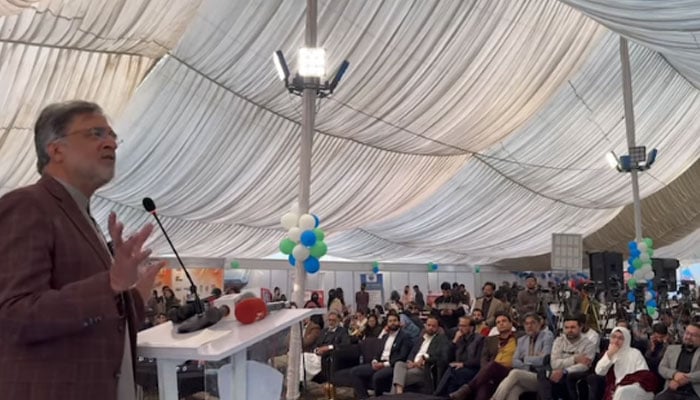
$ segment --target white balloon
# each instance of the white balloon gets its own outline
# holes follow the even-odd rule
[[[647,251],[647,247],[646,243],[642,241],[637,244],[637,247],[641,254],[645,254]]]
[[[288,230],[292,228],[297,226],[298,221],[299,217],[298,214],[292,213],[291,212],[283,215],[281,219],[281,224],[283,228]]]
[[[642,264],[642,268],[645,271],[652,271],[652,267],[651,260],[650,260],[647,262]]]
[[[288,236],[290,239],[296,243],[299,243],[301,234],[302,232],[300,228],[296,227],[293,227],[288,230]]]
[[[310,250],[304,246],[300,244],[299,244],[294,247],[292,254],[295,258],[297,262],[303,262],[308,258],[310,254]]]
[[[646,262],[650,261],[650,258],[647,252],[643,252],[639,257],[643,264],[648,263]]]
[[[637,280],[637,283],[642,284],[646,284],[647,282],[648,281],[644,278],[635,279]]]
[[[648,280],[653,280],[653,279],[655,275],[653,271],[649,271],[645,274],[645,278]]]
[[[303,230],[309,230],[314,229],[315,225],[315,220],[313,216],[309,214],[303,214],[299,219],[299,227]]]
[[[652,299],[652,296],[650,292],[646,291],[645,290],[644,298],[645,296],[645,301],[648,301]]]
[[[644,270],[643,272],[640,268],[639,270],[635,270],[633,276],[639,283],[639,280],[644,278]]]

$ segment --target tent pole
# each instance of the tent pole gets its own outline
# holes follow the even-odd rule
[[[299,178],[300,185],[299,198],[299,215],[309,213],[310,201],[311,159],[314,127],[315,121],[315,102],[317,94],[313,84],[306,84],[314,78],[305,78],[305,87],[303,91],[303,106],[302,129],[300,141]],[[300,375],[301,341],[301,328],[297,329],[296,326],[291,328],[288,358],[287,377],[287,400],[294,400],[299,398],[298,381]],[[315,48],[317,43],[317,0],[307,0],[307,7],[305,41],[305,47]],[[303,306],[306,281],[306,272],[302,261],[296,263],[292,299],[299,307]]]
[[[628,44],[627,39],[621,36],[620,39],[620,50],[623,84],[623,91],[626,131],[628,148],[636,147],[635,138],[635,123],[633,103],[631,75]],[[631,176],[633,196],[634,212],[635,234],[635,241],[640,242],[642,239],[642,225],[641,204],[638,179],[638,172],[636,168],[632,168],[631,172]]]

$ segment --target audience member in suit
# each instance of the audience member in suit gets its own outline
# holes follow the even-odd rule
[[[66,399],[135,399],[134,356],[136,352],[136,335],[145,316],[145,302],[151,292],[156,274],[164,263],[152,264],[139,274],[139,269],[151,252],[142,248],[154,228],[149,224],[125,240],[122,235],[124,227],[112,212],[108,219],[114,254],[110,254],[106,239],[89,212],[90,196],[113,178],[115,169],[117,137],[98,104],[81,101],[69,101],[50,105],[43,109],[35,125],[35,141],[40,179],[37,183],[8,193],[0,199],[0,358],[0,392],[5,399],[59,400]]]
[[[687,326],[683,338],[683,345],[669,345],[659,365],[659,373],[666,381],[666,389],[655,397],[656,400],[696,400],[700,399],[700,349],[700,325],[694,323]]]
[[[538,397],[542,400],[550,400],[559,398],[574,400],[578,398],[576,387],[577,381],[590,374],[589,370],[593,362],[597,350],[594,344],[582,335],[582,319],[577,315],[567,315],[564,319],[564,329],[561,335],[554,340],[550,361],[551,373],[547,376],[541,373],[538,377]]]
[[[536,392],[538,387],[537,372],[535,368],[541,368],[544,364],[544,358],[551,353],[554,338],[552,333],[547,329],[543,329],[544,321],[540,316],[534,313],[529,313],[524,316],[525,335],[518,339],[517,347],[513,362],[513,368],[499,386],[491,399],[496,400],[518,400],[521,394],[527,392]]]
[[[499,382],[506,378],[513,364],[513,360],[517,346],[517,342],[513,330],[513,326],[511,318],[509,314],[501,313],[496,316],[496,324],[499,334],[495,336],[490,336],[485,339],[481,360],[481,368],[474,378],[467,384],[460,387],[457,391],[450,393],[450,400],[465,400],[469,399],[482,400],[487,400],[494,394]]]
[[[447,365],[449,357],[450,344],[445,334],[439,332],[439,322],[435,316],[429,316],[425,324],[425,328],[423,334],[415,344],[408,356],[406,362],[400,360],[395,364],[393,374],[393,383],[392,392],[399,394],[403,393],[405,387],[416,384],[421,384],[421,387],[427,387],[430,377],[430,365],[435,366],[438,370],[442,371]]]
[[[451,345],[455,361],[451,362],[434,392],[435,396],[442,396],[457,390],[463,385],[468,383],[477,373],[480,367],[481,357],[484,341],[484,336],[475,331],[475,325],[473,319],[465,316],[460,318],[457,331]]]
[[[340,326],[340,314],[334,310],[330,310],[327,315],[328,326],[324,328],[315,344],[314,354],[321,356],[322,366],[322,372],[313,379],[318,382],[324,382],[330,379],[330,372],[332,369],[332,359],[333,351],[341,346],[346,346],[350,344],[350,337],[346,328]]]
[[[413,345],[409,337],[400,328],[399,315],[392,311],[387,314],[387,323],[385,328],[380,337],[383,341],[382,349],[377,353],[370,363],[364,364],[354,367],[351,371],[354,391],[358,399],[369,399],[368,389],[370,385],[374,388],[377,397],[390,390],[393,368],[398,361],[406,361]]]
[[[650,337],[649,344],[647,351],[644,356],[650,370],[657,374],[659,379],[663,380],[659,374],[658,369],[662,358],[668,346],[668,339],[669,339],[667,327],[661,323],[657,323],[652,326],[652,333]]]
[[[441,284],[442,295],[435,300],[432,314],[438,317],[441,325],[446,331],[448,331],[456,327],[460,316],[465,316],[465,309],[461,306],[459,297],[453,295],[452,288],[448,281]]]
[[[504,303],[494,297],[496,287],[494,283],[490,282],[486,282],[482,288],[482,292],[483,296],[477,299],[474,306],[475,309],[480,309],[484,318],[485,323],[490,327],[493,327],[495,323],[496,314],[503,313],[510,314],[510,311]]]

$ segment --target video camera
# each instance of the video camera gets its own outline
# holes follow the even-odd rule
[[[624,284],[619,277],[615,276],[611,276],[609,280],[608,291],[611,298],[616,299],[621,299],[624,295]]]

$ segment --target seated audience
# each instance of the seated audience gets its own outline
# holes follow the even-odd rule
[[[439,333],[439,322],[435,316],[429,316],[425,324],[425,328],[422,336],[415,344],[409,354],[406,362],[402,361],[397,361],[394,367],[392,392],[398,394],[403,393],[406,386],[418,384],[424,387],[428,384],[430,376],[430,366],[434,365],[438,368],[443,368],[447,365],[449,356],[449,341],[444,333]]]
[[[524,316],[525,335],[518,339],[517,347],[515,355],[513,359],[513,368],[505,379],[499,384],[497,389],[491,400],[518,400],[523,392],[537,392],[538,384],[536,368],[543,367],[545,357],[551,353],[554,338],[552,333],[547,329],[543,329],[544,322],[540,316],[534,313],[529,313]]]
[[[656,396],[655,400],[700,400],[700,361],[700,325],[694,323],[687,326],[683,336],[682,345],[669,345],[659,365],[659,374],[666,380],[665,384],[666,386],[665,390]]]
[[[595,366],[595,371],[597,375],[606,377],[606,382],[603,400],[623,400],[627,399],[644,400],[650,400],[654,398],[654,392],[658,386],[656,376],[649,370],[642,354],[639,350],[631,347],[632,335],[628,329],[616,326],[611,333],[609,347]]]
[[[573,400],[577,399],[576,383],[588,374],[596,353],[596,348],[589,340],[582,336],[581,317],[568,315],[564,319],[564,329],[562,334],[556,338],[553,344],[550,361],[551,373],[547,376],[542,374],[538,375],[538,397],[542,400],[550,400],[559,398]]]
[[[368,363],[354,367],[351,371],[354,391],[358,399],[369,399],[368,390],[370,386],[374,388],[376,396],[380,396],[385,392],[389,392],[393,373],[393,368],[398,361],[406,361],[413,344],[407,334],[400,329],[399,317],[397,313],[392,311],[387,316],[387,324],[380,337],[383,341],[383,345],[381,351]]]
[[[512,330],[512,322],[509,314],[499,313],[496,317],[496,325],[501,333],[497,336],[491,336],[486,338],[484,344],[484,349],[482,352],[481,369],[477,374],[469,383],[462,386],[456,391],[449,394],[450,400],[465,400],[473,398],[477,400],[487,400],[493,395],[499,382],[506,378],[512,366],[517,344],[514,332]]]
[[[455,361],[450,363],[449,366],[435,390],[435,395],[442,396],[457,390],[463,385],[468,383],[477,373],[480,367],[481,356],[485,337],[475,331],[475,325],[473,319],[469,317],[460,317],[457,331],[451,343]]]

